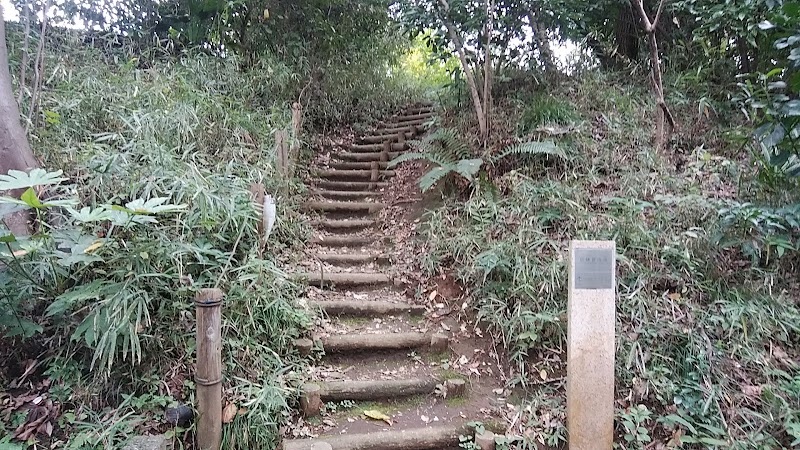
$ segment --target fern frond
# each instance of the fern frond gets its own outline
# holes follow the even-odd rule
[[[463,159],[458,162],[454,169],[458,174],[470,181],[473,181],[474,177],[478,172],[484,161],[481,159]]]
[[[455,161],[472,158],[472,153],[468,145],[463,141],[461,139],[457,130],[452,128],[440,128],[435,134],[435,139],[441,143],[443,152]]]
[[[432,187],[442,179],[452,172],[454,167],[451,165],[445,165],[447,166],[438,167],[434,168],[421,177],[419,181],[420,189],[424,192],[428,191]]]
[[[455,162],[455,160],[442,153],[440,148],[438,144],[432,140],[427,137],[420,140],[409,141],[409,147],[416,149],[420,153],[426,153],[438,155],[441,159],[446,160],[450,162]]]
[[[429,151],[440,154],[444,158],[448,159],[454,163],[459,160],[463,159],[467,159],[472,156],[469,146],[460,139],[457,130],[450,128],[439,128],[424,138],[419,142]]]
[[[563,160],[569,160],[569,158],[563,150],[552,141],[548,140],[549,141],[535,142],[530,142],[517,144],[507,147],[501,152],[493,157],[491,161],[494,163],[510,155],[545,155],[557,157]]]
[[[407,153],[400,155],[389,162],[387,166],[390,169],[395,167],[404,162],[415,160],[425,160],[439,166],[451,165],[452,163],[439,157],[437,154],[427,153],[413,152],[415,153]]]

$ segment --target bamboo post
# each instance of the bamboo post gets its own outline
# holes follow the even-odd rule
[[[197,360],[195,378],[197,386],[198,410],[198,417],[196,437],[197,445],[200,450],[219,450],[221,445],[222,429],[222,405],[221,308],[224,293],[218,289],[202,289],[195,295],[196,313],[196,330]]]

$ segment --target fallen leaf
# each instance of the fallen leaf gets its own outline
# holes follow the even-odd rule
[[[235,403],[228,403],[223,410],[222,415],[222,419],[223,423],[228,423],[232,422],[237,414],[238,409]]]
[[[429,301],[433,301],[436,297],[438,293],[436,290],[433,290],[429,295]]]
[[[367,410],[362,413],[367,417],[376,420],[381,420],[385,422],[390,425],[392,425],[391,418],[385,414],[377,410]]]
[[[761,397],[763,390],[763,386],[749,385],[743,385],[741,388],[742,393],[748,396],[755,397]]]
[[[539,372],[539,374],[542,380],[546,381],[548,377],[548,376],[547,372],[543,369]]]
[[[84,250],[84,253],[90,253],[95,250],[103,246],[103,242],[99,241],[95,241],[95,242]]]

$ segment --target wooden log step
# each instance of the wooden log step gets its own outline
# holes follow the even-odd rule
[[[404,131],[416,130],[415,133],[419,135],[425,132],[425,127],[422,126],[422,122],[413,126],[397,126],[397,124],[385,124],[380,126],[382,127],[375,130],[375,134],[398,134]]]
[[[331,201],[327,202],[321,201],[310,201],[303,204],[305,208],[312,211],[329,212],[357,212],[365,211],[371,213],[381,210],[385,206],[383,203],[373,202],[345,202]]]
[[[407,303],[397,303],[381,301],[336,300],[338,301],[331,301],[309,302],[309,305],[319,308],[329,315],[334,316],[373,317],[388,315],[398,315],[407,313],[417,315],[422,315],[425,311],[425,307],[421,305],[415,305]]]
[[[389,183],[385,182],[349,181],[323,180],[316,180],[314,183],[317,187],[322,189],[337,190],[360,191],[371,190],[388,187]]]
[[[283,442],[283,450],[315,450],[325,448],[333,450],[431,450],[447,448],[458,448],[460,442],[459,436],[471,433],[465,425],[446,425],[441,426],[393,431],[383,431],[360,434],[348,434],[310,439],[287,440]]]
[[[366,169],[371,170],[373,167],[373,162],[329,162],[328,167],[332,169],[346,170],[357,169]],[[389,162],[374,161],[379,169],[386,169]]]
[[[342,236],[336,235],[330,236],[317,236],[313,237],[310,243],[316,245],[327,247],[356,247],[367,246],[376,242],[375,237],[346,235]]]
[[[431,119],[420,119],[411,121],[393,122],[387,125],[391,127],[401,127],[420,126],[424,124],[430,120]]]
[[[400,132],[409,133],[415,132],[418,133],[422,127],[416,126],[397,126],[390,123],[380,122],[378,126],[373,132],[374,135],[388,135],[397,136]]]
[[[312,175],[320,178],[337,179],[342,179],[363,178],[370,179],[374,175],[372,170],[353,169],[351,170],[342,170],[338,169],[328,170],[313,170]],[[384,178],[395,176],[395,170],[377,170],[376,175]]]
[[[384,144],[354,144],[347,147],[350,150],[348,151],[357,153],[374,152],[380,152],[384,150]],[[404,151],[408,149],[408,145],[405,143],[391,143],[391,152],[397,152]]]
[[[392,152],[386,153],[382,152],[364,153],[343,152],[335,155],[337,158],[349,161],[357,161],[361,162],[370,161],[389,161],[397,157],[401,153],[397,152]]]
[[[383,195],[381,192],[373,191],[343,191],[321,190],[312,190],[311,192],[315,195],[325,198],[336,199],[358,199],[379,197]]]
[[[337,253],[335,254],[318,254],[317,257],[320,261],[330,264],[337,265],[359,265],[375,263],[381,265],[385,265],[389,264],[391,259],[389,255],[383,254],[355,253]]]
[[[426,347],[436,351],[442,351],[446,350],[450,340],[445,336],[440,334],[430,334],[415,332],[406,332],[404,333],[374,334],[352,334],[327,336],[322,338],[323,348],[326,353],[337,353],[354,352],[400,350]]]
[[[324,220],[315,220],[311,222],[312,227],[333,230],[342,230],[349,231],[367,228],[374,226],[377,222],[373,220],[339,220],[328,219]]]
[[[297,274],[295,278],[306,281],[310,285],[328,287],[334,286],[349,287],[368,286],[387,285],[392,283],[392,279],[387,275],[379,273],[364,273],[316,272]]]
[[[436,112],[432,106],[412,106],[404,109],[403,114],[408,115],[427,113],[431,113]]]
[[[411,379],[391,380],[344,381],[320,383],[321,390],[320,395],[322,401],[338,401],[349,400],[358,401],[377,400],[418,395],[429,394],[433,392],[441,381],[435,378],[409,378]]]
[[[370,136],[365,136],[360,139],[360,142],[369,144],[373,144],[382,143],[386,141],[395,142],[398,140],[398,135],[400,132],[404,133],[404,139],[410,139],[414,137],[414,132],[412,131],[399,130],[397,133],[387,134],[374,135]]]
[[[406,115],[401,115],[394,118],[394,123],[402,123],[415,121],[420,120],[426,120],[436,115],[432,112],[423,113]]]

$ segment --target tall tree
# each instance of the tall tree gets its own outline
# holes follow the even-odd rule
[[[20,115],[18,105],[14,96],[11,76],[9,68],[9,60],[6,40],[5,23],[2,6],[0,6],[0,174],[7,174],[9,170],[28,170],[39,166],[33,154],[25,132],[20,122]],[[28,217],[24,214],[16,213],[2,218],[8,228],[16,235],[23,235],[28,233]],[[18,196],[22,192],[11,192],[10,195]]]

